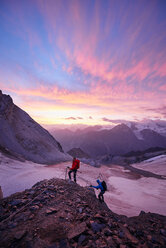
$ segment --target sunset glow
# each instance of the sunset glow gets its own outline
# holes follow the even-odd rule
[[[0,5],[0,88],[4,93],[12,96],[14,103],[26,111],[37,121],[42,124],[67,124],[78,123],[91,125],[100,124],[108,124],[110,119],[140,120],[144,118],[161,119],[166,119],[166,1],[158,0],[133,1],[129,0],[95,0],[30,0],[26,1],[22,0],[1,0]]]

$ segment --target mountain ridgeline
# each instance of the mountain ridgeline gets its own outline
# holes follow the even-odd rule
[[[2,91],[0,91],[0,144],[1,148],[7,149],[17,157],[26,159],[37,163],[50,164],[58,162],[65,161],[70,159],[69,155],[65,154],[59,142],[46,130],[42,127],[36,122],[24,111],[14,104],[12,98],[8,95],[2,94]]]
[[[132,125],[120,124],[110,129],[105,129],[101,126],[88,127],[84,129],[79,129],[75,131],[72,131],[68,129],[58,129],[50,130],[51,134],[36,122],[24,111],[14,104],[12,98],[8,95],[3,94],[0,90],[0,150],[8,152],[16,157],[16,158],[29,160],[38,163],[51,164],[63,161],[70,160],[72,156],[96,159],[105,156],[121,156],[127,153],[137,151],[143,151],[153,147],[166,148],[166,136],[162,135],[165,131],[163,124],[158,127],[162,132],[162,134],[148,128],[145,128],[139,131],[136,124],[130,123]]]
[[[93,158],[98,158],[107,154],[115,156],[118,155],[123,155],[129,152],[134,151],[142,151],[153,147],[157,147],[166,148],[166,137],[152,130],[148,129],[143,129],[140,133],[141,138],[138,138],[134,132],[133,129],[124,124],[120,124],[111,129],[107,129],[91,130],[87,129],[81,130],[77,130],[74,132],[67,129],[61,130],[51,130],[52,135],[58,139],[66,152],[74,147],[78,147],[82,149],[88,155]]]

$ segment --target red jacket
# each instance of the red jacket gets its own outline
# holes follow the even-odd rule
[[[72,170],[79,169],[80,161],[81,160],[76,159],[74,161],[73,159],[72,167],[69,169]]]

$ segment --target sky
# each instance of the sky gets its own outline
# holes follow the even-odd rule
[[[11,95],[15,104],[27,112],[37,121],[42,124],[86,124],[91,125],[111,123],[111,120],[120,119],[124,120],[161,119],[166,120],[166,0],[160,0],[45,0],[0,0],[0,88],[3,93]]]

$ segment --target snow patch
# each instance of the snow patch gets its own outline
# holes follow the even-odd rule
[[[144,161],[140,163],[132,164],[132,166],[136,168],[146,170],[144,171],[149,171],[153,173],[157,173],[155,174],[166,176],[166,155],[159,155],[161,156],[157,156]]]
[[[124,214],[125,214],[127,210],[123,209],[123,206],[128,206],[128,216],[138,215],[140,212],[142,210],[146,212],[154,212],[159,213],[165,215],[166,213],[165,204],[166,206],[166,198],[164,197],[165,193],[166,181],[159,180],[154,178],[142,178],[138,180],[133,180],[124,178],[114,177],[110,177],[108,182],[112,186],[113,190],[110,194],[110,198],[114,199],[119,200],[119,206],[115,206],[114,204],[114,200],[110,203],[110,207],[112,211],[116,212],[120,212]],[[155,187],[152,186],[155,185]]]
[[[156,156],[152,158],[148,159],[144,161],[146,163],[155,161],[159,161],[159,159],[164,158],[164,161],[166,159],[166,155],[158,155],[160,156]],[[160,161],[161,161],[161,160],[160,159]]]

